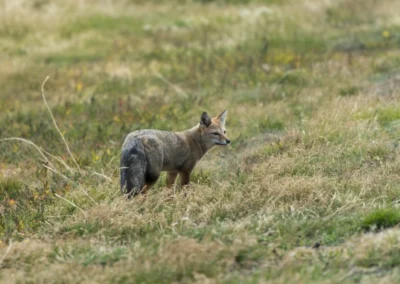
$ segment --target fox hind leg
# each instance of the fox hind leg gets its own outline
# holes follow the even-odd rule
[[[162,151],[161,146],[160,148],[158,144],[151,144],[152,148],[152,154],[147,155],[147,165],[145,175],[145,187],[142,191],[142,193],[146,193],[157,181],[158,180],[162,170],[163,162]]]
[[[182,187],[189,184],[190,182],[190,176],[191,172],[189,171],[179,172],[180,177],[181,187]]]
[[[166,181],[167,187],[171,188],[174,184],[177,176],[179,174],[176,172],[168,172],[167,175]]]
[[[141,192],[142,194],[146,194],[146,193],[157,181],[160,175],[160,172],[154,172],[154,171],[151,173],[146,173],[145,179],[145,183],[144,187]]]

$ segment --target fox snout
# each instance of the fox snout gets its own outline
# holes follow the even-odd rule
[[[225,141],[226,144],[224,145],[228,145],[231,141],[229,138],[224,135],[221,135],[221,137],[223,140],[222,141],[226,140]]]
[[[226,146],[232,141],[230,139],[226,138],[224,140],[220,141],[217,143],[219,145]]]

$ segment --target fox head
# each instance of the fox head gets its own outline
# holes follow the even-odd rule
[[[211,118],[208,116],[207,112],[203,112],[200,119],[200,128],[202,141],[206,144],[208,148],[210,148],[215,145],[220,145],[224,146],[228,145],[231,141],[227,138],[225,124],[227,114],[227,110],[224,110],[222,113],[215,117]]]

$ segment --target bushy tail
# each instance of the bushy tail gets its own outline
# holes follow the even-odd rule
[[[128,146],[123,149],[120,162],[120,181],[121,191],[123,194],[127,194],[129,198],[140,193],[144,186],[146,170],[147,166],[147,160],[143,144],[139,140],[135,140],[130,142]]]

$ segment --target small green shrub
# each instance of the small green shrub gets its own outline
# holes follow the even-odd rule
[[[372,212],[365,216],[361,223],[361,228],[365,230],[370,230],[374,228],[378,229],[378,230],[392,227],[400,223],[400,211],[396,209],[392,208],[382,208],[384,209],[379,209]]]

